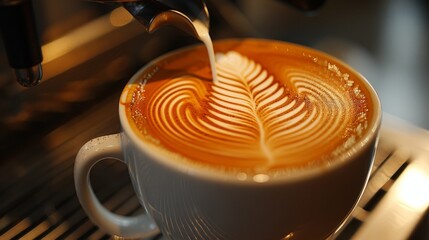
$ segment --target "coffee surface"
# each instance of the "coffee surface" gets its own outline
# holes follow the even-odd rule
[[[185,161],[226,171],[240,171],[256,173],[327,164],[338,156],[345,153],[365,133],[369,121],[372,116],[368,91],[363,87],[359,76],[343,65],[321,53],[295,45],[265,40],[227,40],[214,43],[217,56],[216,66],[218,77],[217,83],[212,81],[211,72],[206,50],[203,46],[193,47],[163,58],[147,67],[138,81],[133,84],[125,102],[127,114],[131,125],[138,133],[142,140],[157,147],[160,151],[169,153],[180,161]]]

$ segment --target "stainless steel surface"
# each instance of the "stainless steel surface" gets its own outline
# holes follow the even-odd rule
[[[138,21],[144,25],[145,29],[149,32],[153,32],[161,27],[165,25],[172,25],[197,38],[199,38],[198,31],[196,30],[193,21],[199,21],[209,28],[209,14],[205,2],[201,0],[191,1],[182,1],[187,4],[182,4],[182,9],[171,8],[165,3],[159,7],[155,6],[148,6],[147,3],[155,3],[159,6],[159,3],[155,1],[140,1],[124,3],[123,5]],[[155,9],[145,10],[150,7],[159,9]],[[148,15],[147,12],[153,13]]]

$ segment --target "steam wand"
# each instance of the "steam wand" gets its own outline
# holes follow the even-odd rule
[[[180,1],[176,0],[92,0],[90,1],[105,3],[113,3],[120,4],[131,13],[134,18],[141,23],[147,32],[151,33],[164,25],[171,25],[176,27],[193,36],[198,38],[198,34],[194,24],[195,21],[199,21],[208,28],[209,26],[209,14],[204,0],[184,0]]]

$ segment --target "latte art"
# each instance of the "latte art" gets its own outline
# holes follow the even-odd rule
[[[177,154],[191,161],[224,169],[238,169],[257,172],[283,168],[296,168],[325,163],[337,155],[344,153],[365,131],[367,124],[367,104],[365,96],[347,73],[342,73],[336,65],[313,60],[316,69],[301,68],[299,63],[276,62],[277,71],[264,67],[264,62],[259,62],[237,51],[233,50],[218,54],[216,67],[218,76],[217,82],[209,82],[194,74],[185,74],[161,80],[155,84],[151,82],[143,82],[137,85],[129,108],[137,127],[145,140]]]

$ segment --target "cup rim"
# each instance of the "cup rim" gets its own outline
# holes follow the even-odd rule
[[[268,39],[250,38],[242,39],[229,39],[217,40],[213,42],[232,41],[256,41],[260,43],[288,45],[301,48],[308,53],[315,53],[340,64],[342,68],[346,69],[360,79],[360,83],[368,92],[372,101],[373,115],[372,119],[368,123],[368,128],[364,134],[354,145],[354,146],[329,162],[329,167],[322,165],[314,167],[307,167],[297,170],[293,170],[286,174],[280,174],[272,177],[267,181],[261,183],[264,184],[275,184],[293,182],[322,175],[335,170],[351,161],[356,161],[356,157],[352,156],[358,156],[369,147],[373,142],[377,142],[382,116],[381,102],[377,93],[373,87],[365,77],[349,65],[341,60],[327,53],[305,46],[293,43]],[[244,180],[240,180],[234,175],[215,170],[211,167],[207,168],[201,167],[196,164],[190,164],[185,166],[178,161],[171,161],[164,155],[155,153],[155,148],[149,144],[145,144],[131,126],[127,117],[125,105],[120,103],[127,102],[129,90],[131,90],[134,83],[138,82],[142,73],[155,63],[176,54],[179,54],[191,48],[200,46],[203,44],[196,44],[174,50],[157,57],[140,68],[129,80],[121,93],[119,107],[119,117],[123,133],[142,151],[152,159],[156,159],[159,164],[186,175],[191,175],[202,179],[240,184],[255,184],[256,182],[250,179]]]

